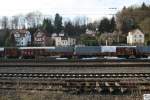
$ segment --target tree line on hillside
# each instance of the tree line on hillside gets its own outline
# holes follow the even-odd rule
[[[77,39],[85,41],[85,43],[90,44],[92,45],[92,43],[86,43],[88,42],[84,40],[89,40],[93,42],[94,40],[94,43],[93,44],[97,45],[102,43],[102,40],[106,40],[108,37],[104,34],[112,35],[109,33],[115,33],[115,34],[111,36],[112,40],[116,42],[117,42],[118,38],[118,36],[121,37],[119,42],[118,43],[123,42],[121,43],[126,43],[126,37],[128,32],[134,29],[138,28],[142,30],[145,34],[146,43],[149,44],[150,44],[150,26],[149,28],[150,22],[150,6],[144,3],[140,6],[131,6],[127,8],[125,7],[115,15],[111,18],[109,18],[105,17],[98,21],[98,20],[93,22],[87,23],[86,22],[87,19],[83,17],[79,17],[73,20],[74,21],[68,20],[64,20],[62,16],[61,15],[57,13],[54,18],[48,17],[43,19],[41,23],[40,20],[37,20],[43,15],[39,14],[31,13],[26,16],[26,17],[29,21],[30,19],[32,23],[30,23],[32,27],[28,27],[27,30],[29,30],[32,34],[33,35],[37,29],[40,29],[46,31],[48,34],[48,36],[51,36],[52,33],[57,33],[57,34],[63,31],[67,36],[76,37]],[[2,40],[7,40],[9,32],[14,28],[15,29],[18,27],[18,23],[19,17],[16,16],[11,22],[13,24],[9,25],[8,24],[10,23],[7,17],[3,17],[1,21],[1,28],[7,31],[4,31],[5,33],[4,39],[0,39],[0,42],[4,41]],[[91,37],[85,35],[86,29],[88,29],[96,32],[97,33],[95,38]],[[9,30],[8,26],[12,26],[13,28],[10,28]],[[104,39],[103,36],[107,38]],[[35,16],[35,20],[34,18]]]
[[[54,20],[51,18],[44,18],[44,20],[43,20],[41,25],[37,25],[36,27],[36,25],[33,27],[27,28],[27,30],[28,30],[32,33],[33,33],[38,29],[40,29],[45,31],[49,34],[46,35],[51,36],[53,32],[54,33],[56,33],[57,34],[62,32],[62,30],[65,34],[66,32],[66,35],[73,37],[79,36],[80,34],[85,33],[86,28],[86,24],[84,23],[80,23],[84,20],[85,20],[84,18],[80,17],[77,18],[73,21],[75,22],[73,22],[69,20],[68,20],[64,22],[63,23],[63,19],[61,15],[57,13],[55,16]]]
[[[54,23],[51,19],[47,19],[49,18],[43,20],[43,25],[42,23],[41,29],[46,30],[50,37],[52,33],[57,33],[57,34],[63,31],[65,34],[66,32],[66,35],[73,37],[79,36],[80,34],[85,33],[86,27],[85,22],[84,24],[80,24],[79,20],[81,19],[77,19],[74,23],[69,20],[65,22],[64,23],[63,25],[62,21],[62,17],[58,14],[56,14],[54,21]]]
[[[26,15],[25,18],[29,20],[27,21],[31,21],[30,26],[31,27],[27,27],[31,32],[32,33],[37,29],[39,28],[46,31],[51,35],[53,33],[60,33],[61,31],[65,31],[63,32],[68,34],[66,35],[73,36],[78,36],[83,33],[85,33],[86,29],[89,29],[95,31],[97,27],[100,32],[112,32],[114,29],[115,19],[114,17],[110,20],[107,18],[102,19],[99,24],[99,21],[92,22],[87,24],[84,17],[78,17],[72,21],[71,20],[63,21],[63,20],[62,16],[57,13],[55,16],[54,21],[52,18],[48,17],[43,19],[41,23],[36,21],[43,18],[39,18],[43,15],[32,13],[30,13]],[[9,18],[5,16],[1,19],[1,29],[10,29],[8,30],[21,28],[23,29],[26,29],[26,25],[25,27],[24,22],[20,23],[19,23],[21,19],[19,19],[23,17],[23,16],[19,15],[21,16],[13,16],[12,20],[9,20]],[[99,26],[97,25],[100,24]],[[22,27],[19,27],[20,26]]]
[[[22,29],[26,29],[30,31],[32,38],[32,42],[33,40],[33,34],[39,29],[47,33],[47,36],[51,36],[53,32],[54,33],[59,34],[59,33],[64,32],[67,36],[74,37],[80,36],[80,34],[85,33],[86,27],[85,23],[81,23],[84,19],[79,17],[74,20],[74,22],[70,21],[71,20],[65,21],[63,24],[63,20],[62,16],[57,13],[55,16],[54,20],[51,18],[44,18],[42,22],[42,24],[37,24],[37,26],[34,22],[31,24],[34,24],[30,26],[33,26],[28,28],[23,27]],[[1,27],[2,25],[1,29],[2,28],[1,30],[5,30],[7,32],[3,32],[4,36],[3,35],[4,39],[2,39],[4,40],[0,39],[0,45],[3,46],[15,46],[11,44],[13,42],[9,42],[13,40],[11,34],[10,36],[11,30],[15,29],[19,29],[17,28],[19,24],[16,24],[15,28],[9,28],[8,26],[9,22],[7,17],[3,17],[1,21]],[[18,21],[15,22],[18,23]]]

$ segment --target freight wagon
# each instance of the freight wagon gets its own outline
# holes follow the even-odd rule
[[[137,46],[136,49],[136,57],[141,58],[145,58],[150,57],[150,46]]]
[[[20,56],[23,58],[36,58],[37,59],[43,57],[57,56],[58,57],[71,57],[73,54],[74,48],[72,47],[21,47],[19,48],[20,52]]]
[[[136,46],[118,46],[116,49],[116,53],[117,57],[124,58],[135,58],[136,56]]]
[[[0,57],[11,58],[28,58],[37,59],[43,57],[41,58],[54,57],[58,57],[75,58],[94,57],[116,57],[131,58],[135,58],[146,57],[150,56],[150,46],[85,46],[79,47],[75,46],[77,47],[12,47],[0,48]]]
[[[101,46],[83,46],[81,47],[75,47],[74,52],[74,56],[78,57],[76,58],[90,57],[101,56]]]
[[[6,47],[5,49],[4,47],[4,52],[3,53],[6,58],[17,58],[21,55],[20,54],[19,48],[13,47]]]
[[[101,52],[100,52],[102,57],[107,57],[107,56],[111,57],[114,56],[112,57],[117,56],[116,53],[116,48],[118,47],[114,46],[101,46]]]

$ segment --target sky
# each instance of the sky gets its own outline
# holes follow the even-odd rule
[[[146,4],[150,4],[150,0],[1,0],[0,11],[0,16],[11,16],[19,14],[26,14],[30,12],[40,11],[42,14],[47,15],[54,15],[57,13],[58,13],[64,17],[73,18],[71,17],[78,16],[84,16],[88,17],[92,19],[96,19],[100,17],[104,16],[108,17],[111,16],[120,10],[121,10],[122,7],[127,6],[127,7],[131,5],[139,5],[143,3],[141,2],[145,2]],[[116,9],[111,9],[111,8],[115,8]]]

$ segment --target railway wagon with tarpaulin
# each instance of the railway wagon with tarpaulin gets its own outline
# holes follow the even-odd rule
[[[146,57],[144,58],[150,57],[150,46],[137,46],[136,49],[136,56],[137,58]]]
[[[109,56],[109,57],[116,56],[116,46],[101,46],[101,53],[102,57]]]
[[[87,57],[96,57],[101,55],[101,46],[83,46],[81,47],[75,47],[74,53],[76,57],[80,58]]]

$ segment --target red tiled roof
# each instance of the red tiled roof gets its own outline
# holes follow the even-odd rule
[[[19,29],[21,30],[15,30],[10,33],[13,34],[20,34],[20,37],[25,37],[25,34],[29,31],[25,30]]]
[[[139,29],[134,29],[134,30],[130,31],[131,34],[137,34],[137,32],[139,33],[140,32],[141,33],[144,34],[144,33],[140,30]],[[138,31],[139,31],[139,32]]]

